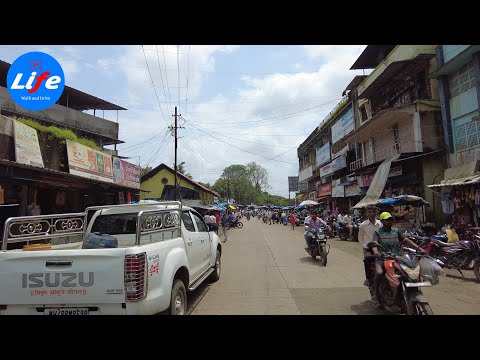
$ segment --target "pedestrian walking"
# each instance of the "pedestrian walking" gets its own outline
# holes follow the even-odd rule
[[[291,225],[292,229],[293,230],[294,230],[296,222],[296,218],[294,212],[291,212],[289,216],[289,221]]]

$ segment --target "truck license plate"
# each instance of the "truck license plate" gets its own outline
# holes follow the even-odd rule
[[[44,315],[87,315],[90,313],[89,312],[88,308],[48,308],[44,310]]]

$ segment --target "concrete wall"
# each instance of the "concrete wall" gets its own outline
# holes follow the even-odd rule
[[[445,148],[445,143],[442,124],[441,118],[441,114],[438,112],[425,112],[421,114],[421,128],[424,152]]]
[[[399,133],[400,152],[413,152],[415,146],[413,143],[415,140],[414,125],[413,120],[413,116],[408,116],[402,115],[402,117],[398,123]]]
[[[445,63],[449,61],[460,53],[467,49],[467,48],[472,45],[442,45],[443,57],[444,64]]]
[[[166,169],[163,169],[157,173],[157,174],[145,181],[141,183],[141,189],[152,191],[148,193],[144,192],[140,192],[142,199],[147,198],[160,198],[163,191],[164,185],[161,181],[162,178],[167,178],[168,181],[166,185],[175,185],[175,178],[174,174]],[[178,176],[177,180],[180,186],[186,188],[194,190],[198,192],[202,201],[206,204],[212,204],[213,202],[214,195],[186,181],[182,178]]]
[[[29,111],[17,105],[11,98],[6,87],[0,87],[0,107],[19,114],[24,114],[36,118],[57,123],[70,128],[82,130],[86,132],[102,135],[111,138],[118,139],[119,124],[115,122],[110,121],[56,104],[49,108],[42,111]]]
[[[13,121],[5,116],[0,115],[0,159],[4,159],[13,161],[15,158],[14,135],[13,126]]]
[[[435,51],[436,45],[397,45],[390,53],[369,75],[358,87],[358,92],[359,96],[380,76],[390,64],[399,61],[412,59],[421,54],[431,54],[435,55]]]
[[[439,226],[446,223],[451,217],[450,215],[443,214],[441,200],[438,194],[426,186],[434,183],[438,183],[443,180],[444,170],[447,166],[447,163],[445,153],[440,155],[424,157],[422,162],[423,166],[422,167],[424,183],[424,188],[425,200],[430,203],[430,207],[426,207],[426,213],[427,221],[435,222]]]

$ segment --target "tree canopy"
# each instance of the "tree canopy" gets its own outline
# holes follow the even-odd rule
[[[288,199],[277,195],[271,195],[266,191],[269,187],[268,182],[268,171],[254,162],[244,165],[236,164],[228,166],[224,169],[222,174],[218,180],[210,187],[225,198],[235,199],[237,203],[246,204],[254,203],[259,205],[264,204],[270,204],[276,206],[284,206],[288,205]]]

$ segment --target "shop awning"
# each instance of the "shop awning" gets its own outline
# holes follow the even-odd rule
[[[445,169],[444,175],[444,179],[438,184],[427,185],[430,189],[438,189],[442,187],[449,186],[462,186],[480,183],[480,173],[478,172],[480,163],[477,159],[452,168]]]
[[[376,204],[378,200],[381,196],[385,186],[390,171],[391,163],[399,158],[400,154],[397,154],[393,156],[384,160],[377,170],[373,178],[366,195],[361,201],[356,204],[353,208],[362,208],[368,205]]]

